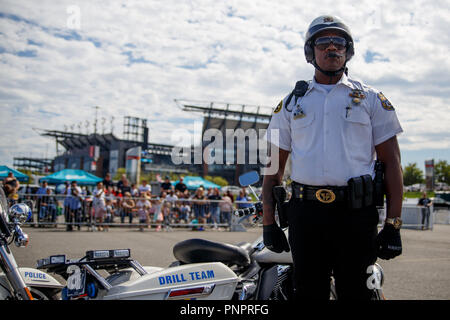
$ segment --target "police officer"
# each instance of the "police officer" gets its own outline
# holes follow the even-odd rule
[[[338,299],[370,299],[372,294],[368,287],[369,269],[378,257],[388,260],[401,254],[402,249],[400,236],[402,195],[403,190],[400,153],[396,135],[403,132],[393,106],[381,92],[348,77],[346,64],[354,54],[354,40],[348,27],[340,18],[333,16],[320,16],[311,23],[306,34],[304,50],[307,62],[315,67],[314,79],[308,82],[298,82],[293,92],[283,99],[274,110],[268,129],[267,139],[279,149],[270,157],[273,164],[278,157],[278,169],[276,173],[265,175],[263,185],[263,216],[264,244],[271,250],[278,252],[291,250],[294,264],[294,276],[295,298],[300,299],[330,299],[330,275],[334,276]],[[287,208],[289,231],[288,241],[273,216],[275,204],[271,187],[280,185],[289,153],[292,161],[292,196]],[[380,233],[377,228],[379,217],[374,201],[373,189],[374,168],[376,158],[384,164],[384,185],[386,197],[387,218]]]

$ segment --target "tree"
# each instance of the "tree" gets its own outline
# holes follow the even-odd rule
[[[450,184],[450,164],[448,164],[446,160],[440,160],[434,165],[436,182],[443,182],[449,184]]]
[[[422,170],[418,168],[416,163],[410,163],[404,168],[403,173],[403,184],[406,186],[412,185],[418,183],[423,183],[424,181],[423,174]]]
[[[228,181],[224,178],[219,176],[215,176],[214,178],[213,176],[213,180],[212,182],[222,187],[228,185]]]
[[[206,180],[212,182],[222,187],[228,185],[228,181],[222,177],[218,176],[210,176],[208,175],[203,178]]]
[[[118,168],[115,175],[114,174],[113,180],[120,180],[122,175],[122,174],[126,174],[126,168]]]

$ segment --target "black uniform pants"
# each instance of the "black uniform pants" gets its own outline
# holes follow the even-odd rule
[[[356,210],[349,210],[344,202],[327,204],[316,201],[303,201],[294,198],[290,200],[288,212],[289,228],[289,238],[294,264],[294,283],[296,299],[315,299],[328,300],[330,296],[330,275],[334,276],[338,299],[369,300],[372,294],[367,285],[367,279],[369,278],[368,267],[374,264],[377,259],[375,241],[378,232],[377,227],[379,216],[376,208],[372,206]]]

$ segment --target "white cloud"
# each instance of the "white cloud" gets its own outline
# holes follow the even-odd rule
[[[14,156],[29,152],[40,154],[49,143],[49,156],[54,152],[54,142],[38,135],[32,127],[58,130],[80,123],[93,120],[95,104],[100,106],[101,117],[115,117],[115,133],[121,135],[122,117],[127,115],[148,118],[150,126],[150,142],[168,141],[171,130],[185,126],[188,131],[193,119],[201,119],[201,115],[182,112],[174,102],[175,98],[274,106],[290,91],[297,80],[311,78],[314,69],[304,61],[303,45],[306,28],[316,16],[327,13],[337,14],[349,23],[355,39],[356,55],[349,64],[350,74],[383,91],[395,106],[405,131],[400,140],[402,150],[413,150],[423,148],[450,148],[449,76],[448,41],[449,1],[321,1],[294,3],[290,1],[233,1],[219,2],[210,0],[188,1],[129,1],[123,2],[97,1],[2,1],[0,21],[0,101],[1,123],[0,163],[11,163]],[[80,7],[80,29],[70,30],[67,26],[69,15],[67,8],[73,5]],[[20,133],[16,138],[9,128],[12,122]],[[369,51],[374,57],[372,63],[367,63],[366,56]]]

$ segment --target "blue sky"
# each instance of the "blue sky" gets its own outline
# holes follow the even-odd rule
[[[310,3],[286,1],[144,1],[13,1],[1,0],[0,5],[0,127],[2,138],[0,144],[0,164],[12,164],[14,156],[50,157],[55,155],[55,141],[39,136],[33,128],[60,130],[72,126],[77,130],[92,130],[94,106],[100,106],[99,121],[103,118],[108,128],[113,115],[114,134],[121,135],[125,115],[147,118],[150,126],[150,142],[166,142],[176,128],[191,129],[193,121],[200,119],[199,115],[182,112],[173,100],[179,98],[207,101],[219,101],[273,107],[291,90],[297,80],[312,78],[313,68],[304,60],[303,47],[306,28],[315,17],[324,14],[335,14],[344,19],[353,31],[356,53],[349,65],[350,75],[382,91],[394,105],[404,130],[399,139],[404,164],[416,161],[422,169],[424,160],[430,158],[450,160],[450,61],[448,54],[449,1],[315,1]],[[442,41],[435,41],[437,33]]]

